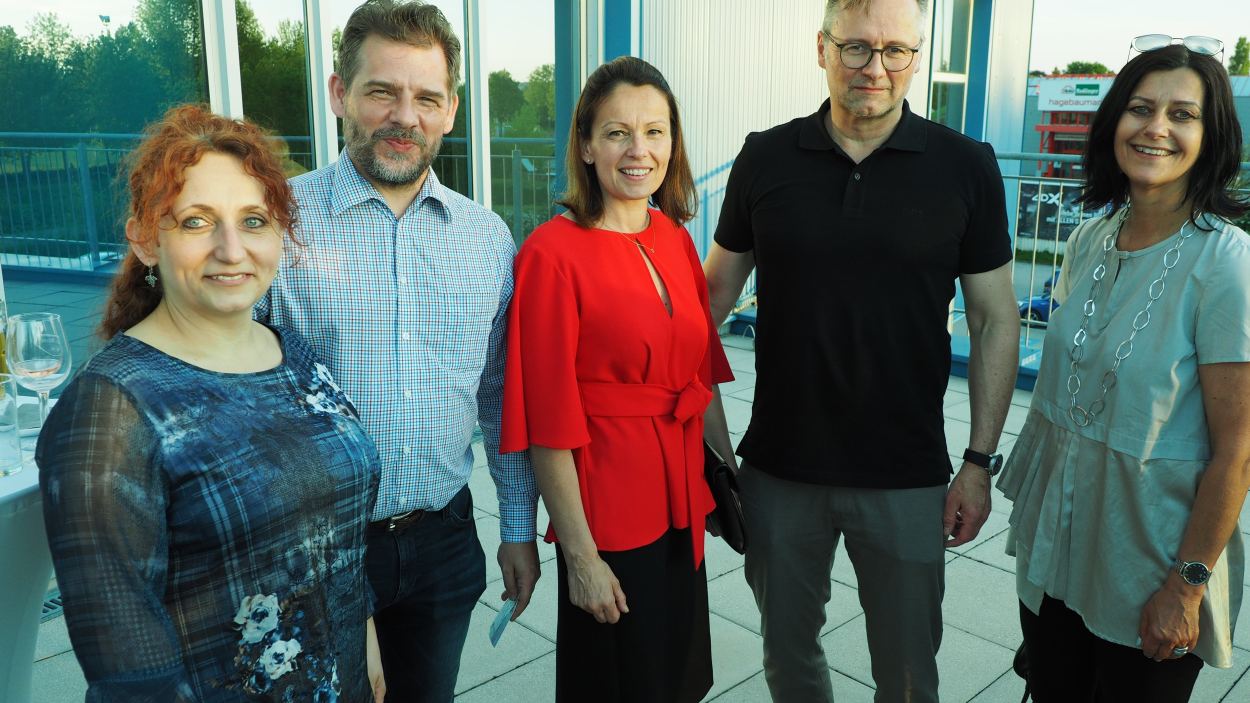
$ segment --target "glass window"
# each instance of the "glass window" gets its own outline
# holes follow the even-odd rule
[[[462,85],[458,86],[459,106],[452,131],[444,137],[441,149],[433,164],[433,168],[442,184],[471,198],[467,132],[467,117],[472,106],[467,104],[463,82],[468,77],[464,57],[465,30],[463,1],[459,0],[427,0],[427,4],[436,5],[447,19],[462,44]],[[343,27],[353,11],[364,0],[322,0],[321,4],[327,26],[332,27],[332,45],[337,69],[337,55]],[[338,130],[341,150],[343,143],[343,129],[341,120],[338,120]]]
[[[547,0],[482,0],[484,62],[488,71],[491,137],[492,207],[508,224],[517,241],[521,241],[537,226],[553,216],[554,185],[557,169],[554,154],[554,61],[554,5]],[[525,42],[515,42],[516,36],[525,36]]]
[[[946,82],[935,82],[932,87],[932,94],[930,102],[930,119],[947,126],[958,131],[962,131],[964,124],[965,88],[964,83]]]
[[[934,55],[936,59],[935,71],[947,73],[967,73],[970,35],[970,27],[973,5],[973,0],[939,0],[936,10],[934,36]]]
[[[200,0],[64,0],[57,5],[64,15],[40,11],[41,2],[10,3],[6,8],[0,38],[0,138],[0,260],[7,264],[85,270],[101,269],[120,259],[127,249],[123,229],[128,197],[124,178],[119,178],[123,157],[136,146],[141,130],[173,104],[208,101]]]
[[[281,137],[287,155],[286,170],[292,176],[316,168],[310,125],[306,41],[302,0],[235,0],[242,98],[245,116]]]

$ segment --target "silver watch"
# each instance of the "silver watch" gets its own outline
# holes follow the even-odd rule
[[[1195,586],[1205,585],[1209,580],[1212,573],[1211,569],[1202,562],[1192,561],[1184,561],[1178,559],[1173,567],[1186,583]]]

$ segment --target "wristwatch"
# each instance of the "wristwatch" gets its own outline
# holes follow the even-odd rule
[[[969,448],[965,450],[963,457],[964,461],[977,465],[984,469],[990,477],[997,475],[1001,469],[1004,461],[1002,454],[998,453],[992,454],[985,454]]]
[[[1211,569],[1201,562],[1189,562],[1178,559],[1173,567],[1186,583],[1191,585],[1198,586],[1206,584],[1210,578],[1212,573]]]

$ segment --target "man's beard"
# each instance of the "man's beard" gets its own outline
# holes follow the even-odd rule
[[[371,135],[366,135],[359,125],[349,120],[344,120],[347,151],[355,166],[376,182],[394,186],[408,186],[420,179],[437,155],[441,147],[441,137],[430,144],[423,133],[416,129],[406,129],[395,127],[380,128]],[[405,154],[396,152],[390,159],[384,160],[378,157],[378,145],[387,139],[400,139],[412,142],[416,149]]]

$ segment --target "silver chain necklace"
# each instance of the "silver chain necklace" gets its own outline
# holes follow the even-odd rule
[[[1096,306],[1095,302],[1107,270],[1106,261],[1128,217],[1127,207],[1116,230],[1106,236],[1103,242],[1103,259],[1093,272],[1093,284],[1089,298],[1084,302],[1082,324],[1073,337],[1073,344],[1070,354],[1070,374],[1067,381],[1067,389],[1072,397],[1068,415],[1078,426],[1085,427],[1091,424],[1093,418],[1105,408],[1105,399],[1109,391],[1116,385],[1119,367],[1133,352],[1135,338],[1139,332],[1147,327],[1151,320],[1150,308],[1162,295],[1166,287],[1165,279],[1169,271],[1179,262],[1179,249],[1194,232],[1187,222],[1181,226],[1181,235],[1175,243],[1164,252],[1162,273],[1149,285],[1146,306],[1134,316],[1130,334],[1116,348],[1114,361],[1109,369],[1103,373],[1100,383],[1102,393],[1088,408],[1079,404],[1077,397],[1082,385],[1077,373],[1078,365],[1084,356],[1089,324],[1095,312]]]

